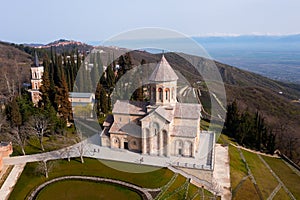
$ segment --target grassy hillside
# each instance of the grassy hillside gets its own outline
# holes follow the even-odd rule
[[[13,87],[16,91],[17,90],[21,88],[23,82],[29,82],[30,78],[30,67],[32,63],[32,59],[30,55],[18,49],[13,46],[6,43],[0,42],[0,81],[1,86],[0,89],[0,94],[5,95],[7,95],[8,91],[8,85],[7,83],[8,81],[10,86],[15,86]]]
[[[300,199],[300,175],[299,171],[297,172],[282,160],[283,159],[273,157],[260,155],[255,153],[240,149],[232,145],[229,145],[230,166],[230,170],[232,194],[233,199],[266,199],[272,195],[273,195],[274,199],[290,199],[289,195],[293,195],[296,199]],[[230,139],[223,135],[222,136],[222,142],[228,144],[233,142]],[[250,172],[254,176],[251,178]]]

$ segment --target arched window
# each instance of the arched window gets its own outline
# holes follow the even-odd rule
[[[153,129],[153,132],[154,136],[158,135],[159,130],[159,126],[158,123],[154,122],[152,125]]]
[[[166,88],[165,91],[166,96],[166,100],[170,100],[170,92],[169,88]]]
[[[159,98],[160,101],[163,101],[163,92],[162,88],[158,88]]]
[[[175,142],[175,146],[176,150],[175,148],[175,154],[179,156],[183,155],[183,142],[180,140],[176,140]]]

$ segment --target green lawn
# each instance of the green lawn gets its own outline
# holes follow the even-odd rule
[[[241,200],[259,200],[259,198],[258,194],[257,194],[254,186],[250,179],[251,178],[247,178],[243,184],[241,186],[232,199]]]
[[[264,164],[259,158],[256,154],[243,150],[242,151],[244,156],[256,181],[259,188],[261,192],[264,199],[267,199],[274,189],[277,187],[278,183],[277,181],[268,169]]]
[[[247,170],[240,156],[239,152],[237,148],[231,145],[229,147],[230,165],[230,170],[231,186],[233,191],[243,178],[243,177],[247,176]]]
[[[258,195],[253,184],[249,178],[249,177],[243,182],[241,182],[243,177],[247,176],[247,171],[245,166],[240,156],[237,148],[231,145],[229,146],[230,166],[231,185],[233,193],[233,199],[259,199]],[[249,151],[242,150],[246,160],[251,170],[264,199],[268,198],[269,196],[279,183],[255,153],[247,152]],[[269,164],[272,169],[288,188],[292,192],[296,199],[300,199],[300,177],[295,173],[280,159],[264,156],[262,156],[265,161]],[[276,194],[274,199],[289,199],[287,193],[281,188],[277,194]],[[228,140],[226,137],[222,139]]]
[[[192,184],[189,184],[189,187],[187,192],[187,187],[184,187],[185,184],[187,184],[187,179],[184,177],[180,175],[178,175],[173,184],[171,184],[169,188],[165,191],[163,196],[159,199],[173,199],[171,200],[185,199],[186,191],[187,193],[187,199],[192,199],[192,198],[197,192],[196,198],[194,199],[198,199],[201,197],[202,200],[202,191],[200,188],[200,192],[198,187]],[[211,199],[213,196],[213,194],[208,191],[204,189],[203,188],[204,195],[204,199],[207,200]],[[181,187],[181,190],[177,191],[175,190],[179,188]]]
[[[281,188],[274,197],[273,200],[289,200],[290,198],[287,193],[286,193],[282,187]]]
[[[72,145],[76,143],[75,140],[76,135],[70,132],[66,132],[66,136],[59,135],[55,135],[45,136],[43,139],[43,144],[46,152],[56,150]],[[25,148],[25,153],[28,155],[32,154],[43,153],[39,141],[36,137],[31,137],[27,142]],[[21,151],[21,148],[17,145],[12,147],[14,150],[12,155],[14,156],[23,155]]]
[[[78,200],[93,199],[108,199],[112,200],[131,199],[142,199],[139,194],[126,188],[116,185],[104,183],[91,182],[87,181],[71,180],[61,181],[53,183],[45,187],[38,195],[37,199],[40,200],[53,200],[51,199],[59,200],[74,199]]]
[[[188,193],[187,198],[188,199],[192,199],[196,193],[197,195],[195,196],[195,200],[203,200],[203,196],[204,194],[204,199],[207,200],[213,199],[213,194],[208,191],[204,189],[203,190],[202,192],[202,188],[199,188],[194,185],[190,184]],[[217,199],[219,199],[218,197]]]
[[[173,198],[169,198],[171,199],[176,198],[173,196],[178,196],[178,194],[174,194],[174,191],[185,183],[186,179],[186,178],[180,175],[178,175],[174,182],[170,186],[161,198],[162,199],[164,199],[172,195]]]
[[[231,183],[232,191],[234,191],[232,199],[238,199],[236,200],[243,199],[259,199],[254,186],[250,180],[249,177],[241,184],[239,186],[239,183],[241,183],[242,179],[247,176],[247,170],[240,156],[239,152],[237,148],[231,145],[229,146],[230,166],[230,171]]]
[[[272,169],[286,186],[294,196],[296,199],[300,199],[300,177],[287,166],[281,159],[277,159],[264,156],[263,158],[269,165]]]
[[[95,159],[89,159],[85,158],[85,163],[83,164],[80,163],[79,159],[72,160],[69,162],[65,160],[61,160],[53,161],[55,165],[52,170],[49,174],[49,178],[47,180],[43,175],[35,173],[37,165],[37,163],[28,163],[25,168],[16,185],[9,199],[23,199],[35,188],[42,183],[51,179],[52,178],[64,176],[69,175],[82,175],[104,177],[109,178],[116,179],[128,182],[138,185],[142,187],[152,188],[156,188],[160,187],[164,185],[169,181],[173,174],[169,169],[161,168],[163,169],[151,167],[156,170],[148,173],[128,173],[115,170],[103,164],[99,161]],[[129,167],[144,168],[150,168],[145,166],[140,166],[133,164],[125,164]],[[124,163],[116,162],[114,164],[120,164],[124,166]]]

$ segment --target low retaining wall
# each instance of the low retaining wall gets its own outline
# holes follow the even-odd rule
[[[35,200],[38,194],[43,188],[52,183],[65,180],[81,180],[99,182],[104,182],[112,184],[120,185],[136,192],[140,194],[144,200],[152,200],[153,198],[151,194],[147,191],[151,191],[151,189],[143,188],[140,187],[129,183],[117,180],[105,178],[98,177],[80,176],[65,176],[63,177],[55,178],[44,183],[39,186],[31,193],[27,199],[30,200]]]

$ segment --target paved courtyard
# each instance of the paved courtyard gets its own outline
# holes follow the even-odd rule
[[[197,173],[198,169],[207,170],[215,169],[213,175],[215,181],[218,182],[219,187],[222,188],[220,192],[225,195],[228,192],[226,188],[230,188],[228,149],[217,144],[214,152],[211,148],[212,141],[216,139],[208,132],[203,132],[200,138],[199,151],[195,154],[195,158],[181,157],[170,156],[170,157],[157,156],[145,155],[121,149],[113,149],[100,146],[100,138],[98,133],[80,143],[74,145],[60,150],[31,155],[10,157],[3,160],[5,165],[10,165],[21,166],[28,162],[36,162],[36,161],[61,159],[71,157],[78,157],[82,154],[84,157],[88,157],[105,160],[119,161],[144,165],[149,165],[159,167],[169,167],[169,169],[177,170],[183,167],[187,167],[191,169],[195,169],[194,173]],[[140,170],[144,168],[124,168],[121,166],[111,165],[109,166],[119,170],[135,173],[147,172],[150,168],[145,171]],[[198,176],[190,171],[191,176],[195,177],[194,182],[202,178]],[[88,128],[92,130],[97,133],[98,131],[90,127]],[[181,170],[182,174],[187,176],[189,175]],[[13,186],[10,185],[7,190]],[[176,169],[173,167],[179,167]]]

